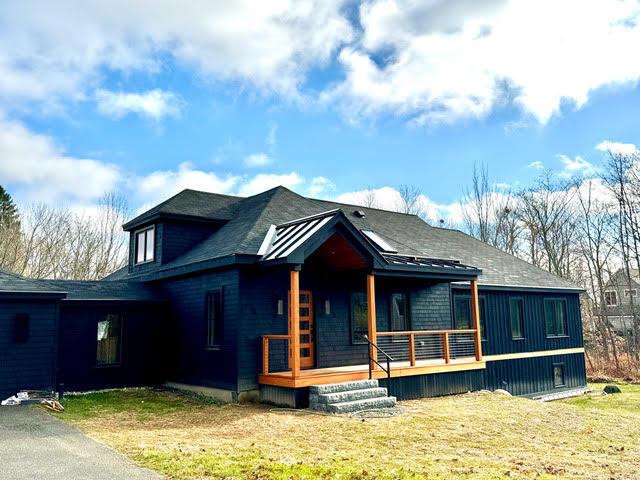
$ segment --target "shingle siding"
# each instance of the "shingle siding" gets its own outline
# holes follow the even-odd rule
[[[60,366],[59,381],[65,384],[66,390],[82,390],[139,385],[155,384],[164,381],[172,350],[168,344],[166,306],[158,303],[86,302],[62,302],[60,309]],[[119,365],[109,366],[96,366],[97,332],[97,322],[106,314],[122,314],[121,361]]]
[[[54,389],[56,381],[55,371],[56,367],[57,333],[57,303],[33,300],[23,302],[3,300],[0,303],[0,397],[3,399],[23,389]],[[29,337],[26,343],[14,343],[14,321],[16,314],[29,314]]]
[[[172,280],[162,285],[162,289],[171,306],[174,337],[174,346],[176,350],[176,362],[168,373],[168,378],[173,381],[236,390],[238,377],[237,370],[238,346],[237,328],[239,317],[239,272],[235,269],[228,269]],[[206,348],[207,330],[205,315],[205,292],[221,288],[224,290],[223,306],[224,310],[224,341],[219,350],[214,350]]]

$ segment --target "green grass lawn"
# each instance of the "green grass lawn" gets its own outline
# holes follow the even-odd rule
[[[133,389],[67,397],[64,402],[66,411],[57,416],[74,424],[91,436],[119,450],[139,464],[156,470],[171,478],[240,478],[263,479],[333,478],[354,479],[381,478],[430,478],[439,479],[462,478],[557,478],[629,479],[640,478],[640,386],[622,385],[623,394],[601,397],[584,397],[558,402],[544,403],[493,394],[478,393],[413,401],[401,402],[403,413],[395,417],[363,420],[347,416],[327,416],[308,412],[275,409],[262,405],[224,405],[198,397],[151,389]]]

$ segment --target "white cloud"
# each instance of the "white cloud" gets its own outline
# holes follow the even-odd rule
[[[308,194],[311,196],[316,197],[329,191],[335,190],[335,184],[327,178],[323,176],[313,177],[308,190]]]
[[[335,199],[338,202],[350,204],[360,205],[392,211],[398,211],[398,207],[401,203],[401,196],[398,190],[390,186],[340,193]],[[442,219],[450,220],[455,223],[462,220],[461,209],[458,203],[446,204],[441,204],[434,201],[425,195],[420,195],[418,200],[419,208],[419,215],[426,219],[432,223],[437,223]]]
[[[179,64],[196,70],[206,78],[217,80],[236,80],[265,92],[275,92],[294,97],[309,68],[327,63],[338,46],[352,37],[352,26],[342,13],[343,2],[339,0],[281,0],[265,2],[242,0],[231,2],[212,2],[208,0],[198,0],[189,3],[189,8],[170,0],[157,0],[151,9],[147,2],[116,0],[106,3],[63,0],[54,3],[35,0],[26,0],[19,2],[0,2],[0,100],[10,103],[25,101],[49,101],[57,96],[79,98],[88,90],[101,84],[103,70],[156,72],[162,68],[164,59],[170,57]]]
[[[597,171],[597,167],[578,155],[574,158],[571,158],[565,155],[561,154],[557,156],[563,164],[563,168],[559,174],[560,177],[565,178],[571,178],[577,174],[584,175],[591,175]]]
[[[168,198],[186,188],[217,193],[230,193],[239,182],[241,177],[230,175],[222,176],[212,172],[195,169],[192,164],[186,162],[179,165],[178,170],[170,170],[156,171],[149,174],[132,178],[129,182],[128,188],[136,194],[138,201],[147,205],[153,205]]]
[[[540,170],[544,168],[544,164],[540,161],[534,161],[527,165],[527,168],[530,168],[536,170]]]
[[[98,198],[106,191],[116,187],[123,176],[118,166],[88,158],[79,158],[68,154],[48,136],[32,132],[19,122],[8,120],[0,116],[0,182],[6,186],[10,186],[22,198],[32,201],[46,201],[47,203],[63,201],[76,201],[85,202]]]
[[[98,111],[106,115],[116,118],[120,118],[130,113],[149,118],[156,121],[168,116],[178,116],[182,108],[183,102],[176,94],[158,89],[151,90],[143,93],[116,92],[100,89],[95,94]]]
[[[614,142],[606,140],[599,144],[595,147],[597,150],[605,152],[611,152],[617,154],[633,155],[634,154],[640,153],[640,149],[637,145],[629,143]]]
[[[292,172],[287,174],[259,174],[254,177],[247,180],[239,187],[238,192],[239,196],[247,196],[254,195],[278,186],[283,186],[292,189],[302,185],[304,182],[304,178],[296,172]]]
[[[587,102],[592,91],[604,85],[634,85],[640,77],[640,56],[623,54],[632,46],[640,44],[640,6],[633,0],[583,0],[523,2],[511,1],[476,2],[469,0],[418,2],[407,0],[374,0],[361,5],[360,12],[363,34],[359,42],[343,48],[337,58],[347,74],[345,80],[324,96],[326,100],[341,102],[346,115],[352,119],[389,112],[406,116],[414,123],[450,122],[465,118],[482,117],[506,102],[514,103],[543,124],[559,110],[562,102],[567,100],[578,108]]]
[[[248,167],[252,168],[265,166],[270,164],[274,161],[270,156],[265,153],[254,153],[249,155],[245,158],[244,163]]]

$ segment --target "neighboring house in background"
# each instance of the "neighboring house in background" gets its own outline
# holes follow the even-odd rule
[[[604,297],[605,311],[608,320],[612,327],[618,334],[626,336],[632,336],[634,331],[634,318],[640,318],[640,308],[638,294],[640,291],[640,271],[636,269],[631,269],[628,276],[626,270],[620,269],[614,273],[606,284],[604,290]]]
[[[384,365],[382,353],[368,347],[367,338],[392,357],[390,380],[394,395],[402,399],[502,388],[519,395],[582,387],[586,384],[579,287],[458,231],[429,226],[417,216],[308,198],[280,187],[246,198],[186,190],[123,225],[130,234],[129,265],[100,282],[33,281],[0,273],[0,393],[11,394],[18,388],[51,388],[58,382],[73,390],[167,382],[208,388],[231,400],[258,395],[263,401],[299,407],[309,403],[309,386],[369,378],[370,374],[387,386],[387,372],[370,368],[370,353]],[[41,376],[29,374],[36,368]]]

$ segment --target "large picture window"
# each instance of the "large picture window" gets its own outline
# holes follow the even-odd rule
[[[470,295],[455,295],[453,303],[454,315],[454,329],[458,330],[463,329],[473,329],[472,311],[471,304],[471,299]],[[486,310],[485,307],[485,297],[479,297],[480,322],[481,338],[486,340],[484,324],[485,325]]]
[[[223,296],[222,290],[214,290],[206,293],[205,300],[205,313],[207,328],[207,347],[219,348],[222,344],[224,333],[224,319]]]
[[[567,334],[566,321],[566,301],[563,299],[544,299],[545,329],[547,337],[553,337],[566,336]]]
[[[411,329],[410,324],[410,311],[409,298],[408,294],[403,292],[404,293],[392,293],[390,297],[391,321],[391,327],[392,331],[406,331]]]
[[[368,305],[366,297],[363,292],[352,292],[350,301],[351,339],[352,344],[362,344],[366,343],[365,337],[368,333]]]
[[[151,227],[136,233],[136,263],[142,263],[154,261],[155,249],[155,228]]]
[[[97,323],[97,346],[96,363],[100,366],[116,365],[121,363],[121,349],[122,327],[122,316],[117,314],[108,314],[101,317]]]
[[[511,334],[512,339],[524,339],[524,315],[523,298],[509,298]]]

